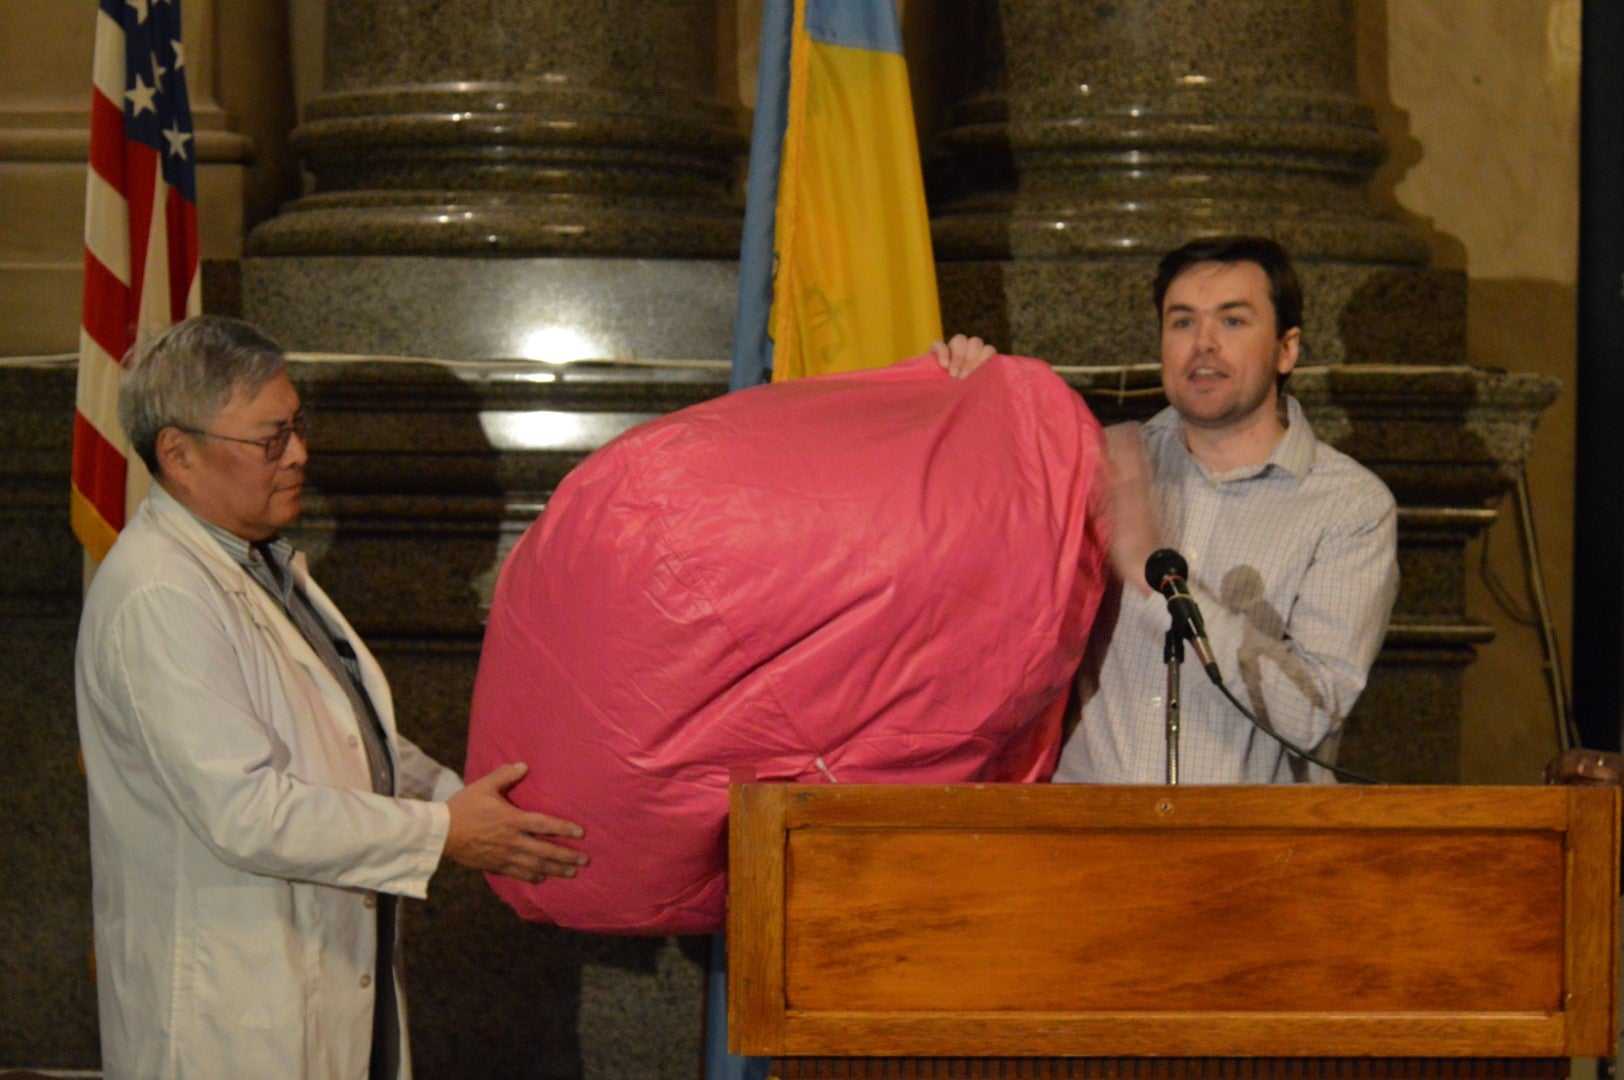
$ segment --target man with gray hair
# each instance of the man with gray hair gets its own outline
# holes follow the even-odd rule
[[[442,855],[469,867],[536,882],[546,875],[572,876],[587,857],[542,837],[580,838],[578,825],[514,807],[502,796],[526,771],[513,763],[468,786],[396,732],[389,687],[373,657],[279,532],[297,518],[304,479],[307,419],[278,346],[241,321],[205,316],[180,323],[139,349],[120,389],[119,419],[155,484],[96,574],[85,601],[76,660],[77,711],[89,794],[98,987],[104,1070],[108,1077],[402,1077],[410,1075],[398,978],[395,897],[423,896]]]

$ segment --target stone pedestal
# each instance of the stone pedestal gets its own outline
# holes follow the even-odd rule
[[[734,112],[715,100],[717,10],[704,0],[649,5],[628,0],[589,5],[528,0],[478,0],[432,5],[396,0],[359,0],[327,4],[325,93],[310,103],[293,139],[315,189],[253,232],[251,255],[544,254],[726,258],[737,254],[740,214],[729,195],[736,154],[742,149]]]
[[[989,59],[984,74],[945,114],[932,190],[936,197],[933,225],[944,314],[953,326],[972,327],[1011,349],[1068,364],[1116,364],[1157,356],[1149,283],[1158,256],[1198,234],[1246,232],[1274,235],[1299,260],[1305,284],[1305,363],[1417,360],[1453,364],[1464,360],[1464,277],[1428,269],[1422,240],[1371,210],[1363,189],[1383,154],[1371,112],[1356,98],[1354,25],[1351,0],[1133,0],[1115,5],[1009,0],[973,5],[974,12],[942,31]]]
[[[502,258],[403,256],[288,256],[245,259],[242,268],[242,314],[290,351],[469,359],[520,358],[550,361],[589,359],[718,359],[728,356],[737,291],[737,261],[598,258]]]

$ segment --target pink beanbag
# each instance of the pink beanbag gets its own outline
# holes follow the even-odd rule
[[[1047,780],[1057,756],[1061,709],[1106,581],[1101,429],[1080,398],[1040,361],[998,356],[965,381],[948,378],[928,356],[878,371],[801,380],[738,392],[638,426],[592,455],[570,474],[506,560],[494,597],[473,698],[466,776],[472,780],[511,760],[530,763],[529,776],[509,793],[515,804],[581,822],[592,863],[575,877],[531,885],[491,876],[492,888],[525,919],[626,934],[714,931],[724,920],[726,795],[731,770],[744,767],[765,781],[932,783]]]

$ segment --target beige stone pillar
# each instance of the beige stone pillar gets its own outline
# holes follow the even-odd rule
[[[77,352],[83,267],[84,201],[95,6],[65,7],[2,0],[6,33],[0,36],[0,250],[0,356]],[[248,140],[231,130],[214,87],[216,0],[187,0],[183,9],[188,83],[196,135],[201,253],[205,259],[235,258],[241,249],[244,166],[250,155]]]

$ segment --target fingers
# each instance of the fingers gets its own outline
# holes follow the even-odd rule
[[[505,792],[519,782],[528,773],[528,765],[521,761],[500,766],[470,786],[481,786],[488,787],[497,792]]]
[[[590,860],[587,854],[541,838],[519,828],[509,819],[501,823],[486,822],[476,836],[464,839],[446,849],[447,856],[465,866],[534,883],[547,876],[574,878],[579,868],[587,866]]]
[[[471,786],[484,785],[493,789],[511,809],[514,816],[514,826],[525,833],[541,836],[558,836],[579,840],[584,834],[582,827],[577,823],[537,812],[525,811],[513,806],[505,797],[507,791],[518,783],[528,772],[528,764],[521,762],[501,766]]]
[[[490,859],[490,866],[485,867],[493,872],[533,884],[547,877],[574,877],[581,868],[590,862],[585,853],[527,836],[519,836],[500,856]]]
[[[554,836],[572,839],[581,839],[585,833],[580,825],[570,821],[535,812],[517,811],[519,816],[516,822],[517,827],[527,834],[538,836]]]
[[[515,850],[475,868],[480,870],[532,884],[540,883],[549,877],[569,879],[575,876],[580,864],[566,859],[556,859],[539,855],[533,852]]]
[[[942,368],[955,378],[966,378],[998,352],[996,348],[977,337],[970,337],[963,334],[955,334],[946,342],[933,342],[929,350]]]
[[[542,813],[522,810],[503,800],[498,810],[500,819],[497,825],[506,847],[508,869],[496,870],[534,883],[545,876],[574,877],[577,869],[589,863],[586,853],[541,838],[556,837],[578,840],[584,836],[584,830],[579,824]]]
[[[534,883],[548,876],[571,877],[590,861],[586,854],[543,838],[553,836],[577,841],[585,835],[582,827],[574,822],[515,807],[503,794],[527,774],[528,769],[522,762],[505,765],[465,787],[446,802],[451,814],[444,851],[449,858],[465,866]]]
[[[586,854],[561,845],[529,838],[525,852],[533,859],[536,868],[542,875],[571,878],[576,875],[578,868],[588,866],[589,858]]]
[[[1572,749],[1549,762],[1545,770],[1545,779],[1547,783],[1587,786],[1615,785],[1624,783],[1624,757],[1611,752],[1582,749]]]
[[[563,846],[521,835],[513,840],[510,847],[492,860],[492,865],[485,867],[495,873],[536,884],[547,877],[573,878],[581,867],[587,866],[589,860],[586,854]]]

